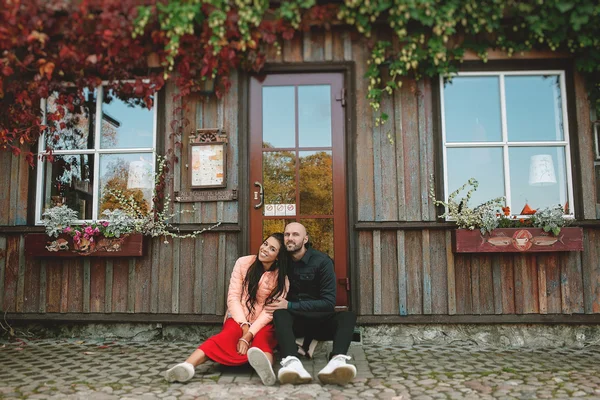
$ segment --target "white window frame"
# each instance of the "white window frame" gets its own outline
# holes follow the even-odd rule
[[[105,154],[119,154],[146,153],[152,155],[152,173],[154,175],[156,160],[158,110],[157,91],[154,95],[153,108],[153,147],[141,148],[127,148],[105,149],[100,149],[102,114],[102,109],[105,87],[109,82],[102,82],[102,85],[95,87],[96,93],[96,110],[94,123],[95,127],[94,148],[90,149],[62,150],[53,150],[51,155],[94,155],[93,197],[92,208],[92,219],[87,220],[81,219],[76,222],[81,224],[87,221],[98,220],[100,165],[100,155]],[[46,138],[44,133],[39,138],[38,145],[35,218],[35,225],[42,225],[44,178],[45,169],[43,156],[50,154],[45,149]],[[42,110],[43,120],[42,124],[46,125],[47,99],[42,99],[40,106]]]
[[[507,206],[512,210],[510,179],[509,148],[516,147],[564,147],[565,151],[566,174],[569,208],[569,213],[564,218],[574,218],[573,180],[572,171],[567,103],[567,94],[564,70],[528,70],[524,71],[494,71],[460,72],[451,75],[452,77],[473,76],[491,76],[498,77],[501,113],[502,141],[488,142],[447,142],[446,131],[444,89],[444,76],[439,77],[442,130],[443,152],[444,196],[446,202],[449,195],[448,180],[447,148],[466,148],[487,147],[502,148],[504,165],[504,187]],[[506,101],[504,80],[506,76],[540,76],[542,75],[554,75],[559,77],[560,87],[562,116],[564,137],[562,141],[508,142]]]

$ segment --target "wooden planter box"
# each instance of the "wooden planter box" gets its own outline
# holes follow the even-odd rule
[[[82,256],[97,257],[120,257],[143,256],[145,248],[144,243],[144,236],[140,234],[133,234],[118,238],[105,238],[101,236],[95,238],[95,243],[91,246],[86,246],[79,248],[73,242],[72,237],[66,235],[62,235],[57,238],[51,238],[45,234],[29,234],[25,236],[25,254],[29,256],[38,257],[78,257]]]
[[[545,232],[540,228],[498,228],[493,230],[491,234],[482,235],[478,229],[474,230],[458,229],[453,232],[452,239],[453,251],[457,253],[504,253],[511,252],[518,253],[570,251],[583,251],[583,232],[582,228],[574,227],[566,228],[562,228],[558,236]]]

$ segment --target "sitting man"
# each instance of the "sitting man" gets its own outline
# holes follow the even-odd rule
[[[298,350],[295,337],[305,337],[305,343],[310,343],[311,339],[322,340],[333,340],[333,347],[328,364],[317,374],[321,383],[345,385],[356,376],[356,367],[345,362],[351,358],[346,355],[352,339],[356,318],[355,314],[347,311],[341,312],[334,312],[336,297],[336,278],[331,258],[325,254],[310,247],[306,229],[302,224],[294,222],[287,225],[284,232],[285,245],[292,259],[292,264],[288,274],[290,287],[287,297],[266,307],[274,312],[273,319],[282,358],[278,379],[283,384],[288,383],[295,384],[311,382],[312,378],[298,358]]]

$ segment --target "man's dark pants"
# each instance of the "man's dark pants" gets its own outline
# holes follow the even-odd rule
[[[338,312],[306,312],[280,309],[274,312],[273,321],[281,353],[282,358],[289,356],[298,356],[298,347],[294,338],[301,337],[308,338],[322,341],[329,340],[333,340],[333,348],[331,353],[331,357],[340,354],[347,354],[353,335],[356,322],[356,315],[352,312],[348,311]]]

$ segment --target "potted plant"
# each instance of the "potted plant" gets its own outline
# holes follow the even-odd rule
[[[46,229],[46,234],[31,234],[26,236],[25,248],[28,254],[34,256],[55,256],[62,257],[85,256],[143,256],[143,237],[141,233],[134,231],[134,219],[122,210],[105,210],[102,215],[106,218],[100,221],[85,222],[78,225],[76,212],[64,205],[49,208],[43,215],[43,223]]]
[[[536,210],[523,210],[521,214],[529,215],[512,215],[509,207],[505,207],[505,197],[500,197],[489,200],[473,208],[468,205],[473,193],[479,187],[476,179],[473,178],[449,195],[447,202],[436,200],[433,185],[430,189],[430,196],[436,206],[445,206],[445,212],[439,217],[455,222],[459,228],[453,232],[453,252],[475,253],[484,252],[538,252],[561,251],[583,251],[583,232],[581,228],[566,228],[572,219],[565,218],[563,207],[559,205]],[[469,186],[465,197],[458,199],[459,194]]]

